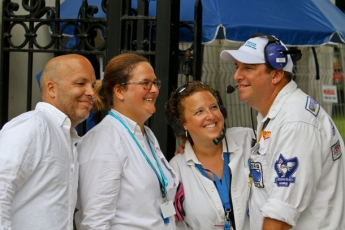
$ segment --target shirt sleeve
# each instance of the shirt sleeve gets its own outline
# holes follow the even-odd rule
[[[95,131],[90,131],[90,133],[86,135],[78,146],[79,154],[80,171],[79,180],[78,202],[81,207],[81,218],[80,229],[109,229],[111,224],[111,220],[116,216],[116,202],[117,201],[120,188],[120,183],[124,161],[127,159],[119,153],[123,152],[122,148],[120,137],[111,137],[107,134]]]
[[[273,131],[270,136],[270,143],[269,148],[263,150],[266,155],[266,162],[263,162],[263,167],[267,167],[267,176],[265,184],[267,192],[269,196],[261,209],[263,216],[273,218],[287,223],[294,226],[299,218],[300,213],[304,211],[312,201],[315,194],[315,189],[321,176],[321,169],[326,157],[322,153],[326,150],[322,150],[322,134],[315,126],[301,122],[295,122],[293,123],[285,124],[277,130]]]
[[[44,128],[42,123],[35,116],[28,119],[16,119],[4,126],[0,133],[0,229],[11,229],[12,215],[12,206],[14,198],[17,192],[33,173],[39,163],[42,156],[43,149],[42,148],[44,141]]]

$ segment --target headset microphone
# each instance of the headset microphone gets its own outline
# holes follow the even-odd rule
[[[230,94],[234,92],[238,87],[238,86],[237,84],[234,88],[232,85],[228,85],[226,89],[227,94]]]
[[[222,131],[222,134],[217,138],[213,139],[213,143],[216,145],[219,145],[224,138],[226,133],[225,126]]]

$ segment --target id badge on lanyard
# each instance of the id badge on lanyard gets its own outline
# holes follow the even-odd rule
[[[175,209],[172,201],[167,199],[167,191],[166,189],[168,185],[168,180],[164,174],[164,173],[157,158],[156,154],[152,146],[148,137],[147,138],[148,143],[153,156],[155,160],[159,170],[159,173],[155,168],[143,149],[142,148],[138,141],[133,134],[129,129],[125,123],[115,114],[113,112],[109,111],[108,115],[109,114],[116,119],[125,127],[132,138],[145,158],[148,163],[151,167],[155,173],[159,182],[162,195],[164,202],[160,205],[161,213],[163,219],[165,224],[169,224],[169,217],[175,215]]]

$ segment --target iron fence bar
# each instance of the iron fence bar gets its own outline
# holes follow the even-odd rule
[[[106,15],[107,23],[107,28],[106,26],[107,31],[106,48],[107,52],[106,57],[106,61],[104,62],[108,63],[112,57],[113,57],[121,53],[121,40],[122,42],[121,36],[118,35],[120,34],[124,34],[122,28],[122,22],[121,20],[122,12],[125,6],[124,1],[125,0],[109,0],[108,3],[107,7],[107,11],[112,12],[110,15],[110,13]]]
[[[0,117],[0,128],[1,130],[3,126],[8,120],[8,108],[9,102],[8,104],[9,94],[9,65],[10,65],[9,61],[10,57],[9,52],[5,51],[4,48],[5,47],[9,46],[8,40],[2,39],[1,44],[1,48],[0,63],[1,67],[0,71],[0,110],[1,108]],[[3,10],[2,21],[2,25],[1,34],[4,35],[6,30],[7,31],[8,31],[10,24],[5,19],[8,15],[6,14],[8,13]],[[4,0],[2,3],[2,9],[4,9],[7,4],[9,4],[10,0]]]
[[[96,22],[100,21],[105,22],[107,21],[106,18],[78,18],[74,19],[62,18],[20,18],[16,17],[18,18],[6,18],[2,19],[5,21],[18,22],[24,22],[22,21],[29,22]],[[144,19],[146,19],[145,17]]]
[[[202,1],[200,0],[196,0],[196,2],[194,8],[195,15],[194,16],[195,24],[194,33],[194,47],[193,58],[192,67],[194,75],[194,79],[200,81],[202,76],[202,56],[203,58],[202,51]]]
[[[145,20],[141,19],[140,18],[137,22],[137,35],[135,43],[136,43],[136,51],[145,51],[145,45],[147,46],[149,42],[150,41],[146,40],[148,28],[147,28]],[[148,1],[146,0],[138,0],[137,18],[139,18],[139,16],[146,15],[148,15]]]
[[[155,63],[155,70],[157,77],[163,81],[160,91],[160,94],[156,102],[156,111],[153,117],[152,129],[156,136],[163,152],[169,161],[174,156],[174,152],[176,148],[175,138],[171,129],[167,124],[165,120],[165,104],[168,100],[170,93],[177,84],[178,66],[179,24],[180,0],[173,0],[171,1],[157,1],[157,25],[156,29],[157,33]]]
[[[27,84],[26,111],[27,111],[31,110],[32,98],[32,81],[33,61],[33,54],[32,52],[28,52],[28,61],[27,80]],[[24,36],[29,38],[29,42],[28,44],[29,50],[33,50],[34,46],[33,41],[34,36],[35,38],[34,27],[34,23],[35,22],[31,21],[29,23],[29,32],[25,34],[26,35]],[[37,1],[30,1],[30,6],[33,7],[36,2],[37,4]]]
[[[141,16],[143,15],[134,16],[124,15],[123,17],[122,15],[122,20],[156,20],[156,17],[150,16]]]
[[[6,52],[21,52],[26,53],[30,52],[35,53],[52,53],[61,55],[62,54],[72,54],[72,53],[84,55],[89,54],[100,55],[104,55],[105,52],[103,51],[91,51],[83,50],[85,51],[75,50],[61,50],[51,49],[47,50],[29,49],[17,49],[3,48],[3,51]]]

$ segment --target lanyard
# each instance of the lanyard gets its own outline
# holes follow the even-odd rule
[[[160,172],[160,176],[159,174],[154,166],[143,149],[142,148],[137,140],[126,124],[115,114],[113,112],[109,111],[108,114],[112,116],[116,119],[126,128],[128,132],[139,148],[141,152],[155,173],[157,177],[160,184],[160,188],[162,193],[162,197],[165,198],[167,194],[167,192],[166,188],[168,185],[168,181],[159,163],[158,159],[154,150],[152,146],[151,145],[149,138],[147,136],[147,140],[151,150],[153,156],[157,164],[158,168]]]
[[[231,205],[230,201],[231,197],[230,192],[230,185],[231,183],[230,178],[229,157],[229,153],[225,152],[223,154],[224,164],[223,169],[222,182],[221,182],[216,174],[209,170],[204,168],[201,164],[197,164],[195,165],[199,170],[206,178],[211,179],[207,173],[205,171],[211,172],[213,176],[215,181],[217,190],[222,202],[223,206],[225,212],[226,220],[224,227],[225,230],[230,229],[230,217]]]

